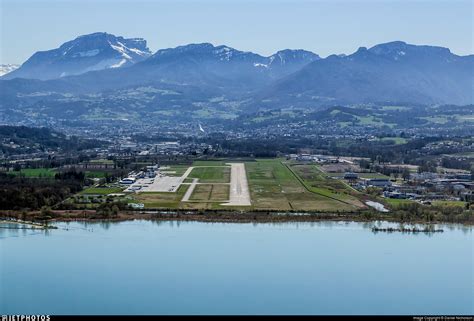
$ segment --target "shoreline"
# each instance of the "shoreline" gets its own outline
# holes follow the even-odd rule
[[[230,211],[217,211],[201,210],[197,211],[167,210],[152,212],[121,211],[117,215],[107,216],[101,215],[92,210],[81,210],[75,211],[71,210],[69,211],[53,211],[49,217],[41,217],[38,212],[32,212],[28,213],[12,211],[0,212],[0,221],[13,221],[41,225],[46,226],[51,223],[56,222],[116,222],[138,220],[173,221],[190,221],[216,223],[273,223],[296,222],[338,221],[365,222],[367,223],[379,221],[384,221],[392,223],[409,224],[424,224],[428,225],[437,224],[458,224],[468,226],[474,226],[474,222],[439,221],[413,220],[400,220],[399,218],[383,213],[374,212],[356,213],[336,213],[296,212],[274,211],[254,211],[250,212]]]

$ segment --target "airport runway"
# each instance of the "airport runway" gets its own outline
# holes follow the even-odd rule
[[[227,163],[231,168],[231,172],[230,183],[219,183],[222,184],[230,185],[229,194],[229,201],[221,204],[221,205],[234,206],[250,206],[251,202],[245,167],[245,163]],[[189,167],[182,176],[178,177],[168,176],[157,176],[152,179],[141,179],[129,187],[126,191],[134,191],[134,188],[141,186],[138,192],[176,192],[180,186],[192,171],[195,167]],[[194,179],[182,199],[183,203],[189,200],[197,184],[199,184],[198,179]]]
[[[186,202],[184,201],[189,201],[189,199],[191,196],[197,184],[198,180],[197,178],[194,178],[192,183],[190,185],[183,197],[181,201]]]
[[[250,206],[251,204],[249,191],[245,167],[245,163],[227,163],[231,166],[231,170],[230,193],[229,202],[220,204],[222,205],[235,206]]]

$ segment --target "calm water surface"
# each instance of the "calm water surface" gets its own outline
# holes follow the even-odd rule
[[[0,229],[0,314],[474,314],[474,294],[473,229],[457,226],[443,226],[446,232],[431,234],[373,233],[370,228],[372,224],[337,222],[266,224],[227,224],[215,223],[130,221],[118,223],[58,223],[59,230],[41,231]]]

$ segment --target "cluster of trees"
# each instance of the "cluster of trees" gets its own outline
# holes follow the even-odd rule
[[[459,157],[461,158],[449,157],[443,157],[441,160],[441,164],[443,167],[450,168],[461,169],[466,170],[470,170],[474,171],[474,165],[472,161],[472,159]]]
[[[420,157],[419,150],[430,142],[438,140],[435,138],[422,138],[410,140],[405,144],[396,145],[392,145],[388,148],[385,141],[350,140],[342,141],[335,140],[329,144],[328,150],[331,154],[371,158],[372,162],[385,163],[390,162],[409,163],[413,160]]]
[[[61,167],[67,165],[74,165],[79,163],[85,161],[96,158],[97,155],[93,153],[86,155],[82,153],[75,153],[75,155],[69,154],[71,155],[61,157],[53,156],[49,155],[48,158],[37,160],[23,161],[22,164],[18,163],[11,163],[10,161],[6,160],[1,163],[0,162],[0,166],[8,170],[13,169],[14,171],[18,171],[23,168],[33,168],[31,169],[40,168],[56,168]]]
[[[365,169],[369,169],[373,171],[378,172],[389,177],[392,176],[396,179],[400,177],[405,180],[408,180],[410,177],[410,172],[408,168],[399,166],[400,167],[391,167],[374,164],[362,158],[359,162],[361,168]]]
[[[371,164],[371,163],[365,160],[360,160],[360,167],[366,169],[370,169],[388,176],[401,177],[406,181],[410,176],[410,171],[405,167],[390,167]],[[452,158],[443,158],[439,165],[448,168],[471,170],[471,174],[474,178],[474,165],[469,161],[462,161],[456,160]],[[436,173],[437,171],[438,162],[431,160],[421,160],[418,162],[418,166],[417,173],[432,172]]]
[[[427,160],[423,160],[421,161],[420,161],[418,165],[419,165],[418,169],[418,173],[429,172],[437,172],[437,165],[435,162]]]
[[[105,203],[103,203],[98,206],[96,210],[96,214],[102,217],[106,218],[110,218],[117,217],[120,211],[122,211],[128,209],[128,204],[125,202],[118,202],[108,201]]]
[[[474,212],[470,203],[466,203],[465,207],[457,206],[437,206],[433,205],[429,206],[422,205],[418,203],[412,202],[413,203],[402,204],[398,205],[394,213],[395,216],[402,221],[413,221],[420,220],[428,222],[438,221],[464,223],[474,223]]]
[[[66,152],[74,152],[105,146],[107,143],[103,141],[95,139],[86,139],[75,136],[68,137],[65,135],[47,128],[35,128],[23,126],[0,126],[0,152],[6,155],[11,155],[25,153],[43,152],[49,149],[60,150]],[[21,147],[13,148],[9,145],[12,143],[20,146]]]
[[[70,195],[81,191],[85,182],[85,178],[83,173],[72,171],[56,174],[55,179],[43,179],[18,177],[0,172],[0,210],[22,210],[24,209],[37,210],[45,206],[53,206],[62,201]]]
[[[126,170],[120,170],[118,171],[106,172],[104,178],[104,182],[107,183],[111,183],[116,181],[121,178],[126,176],[127,172]]]
[[[85,180],[85,173],[81,171],[79,171],[79,172],[74,169],[71,169],[71,170],[63,172],[56,173],[55,175],[55,179],[58,180],[64,181],[67,180],[71,180],[80,182],[84,182]]]

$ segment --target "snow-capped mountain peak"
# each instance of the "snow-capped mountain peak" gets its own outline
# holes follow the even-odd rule
[[[284,50],[280,50],[268,58],[270,59],[269,65],[284,65],[290,63],[302,63],[304,64],[320,59],[319,55],[312,52],[300,49],[295,50],[289,49]]]
[[[132,65],[149,57],[151,53],[146,44],[145,40],[141,38],[134,38],[128,39],[103,32],[100,32],[91,34],[80,36],[73,40],[62,44],[59,48],[51,50],[37,52],[31,57],[19,68],[5,77],[9,79],[14,78],[52,79],[66,76],[83,74],[90,71],[122,67]]]
[[[11,72],[17,69],[21,65],[15,64],[0,64],[0,76],[2,76]]]

